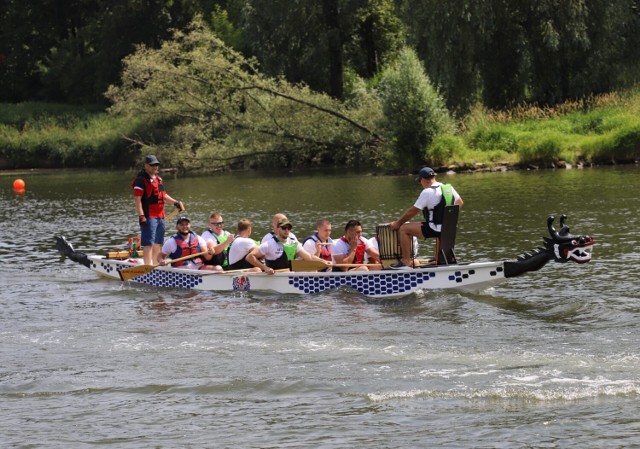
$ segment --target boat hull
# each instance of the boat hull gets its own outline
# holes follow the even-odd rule
[[[135,278],[130,281],[157,287],[180,288],[197,290],[229,292],[236,291],[267,291],[285,294],[300,294],[307,295],[340,288],[349,288],[371,298],[398,298],[421,290],[455,289],[478,291],[499,283],[505,279],[503,262],[480,262],[474,263],[414,269],[340,272],[280,272],[270,275],[259,273],[238,272],[230,273],[159,267],[148,273]],[[88,257],[91,269],[99,274],[120,280],[118,272],[122,269],[140,264],[140,260],[116,260],[94,255]]]

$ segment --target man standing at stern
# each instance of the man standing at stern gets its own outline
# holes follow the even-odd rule
[[[441,227],[445,206],[450,205],[463,205],[463,200],[456,190],[450,184],[440,183],[435,180],[436,174],[434,170],[429,167],[423,167],[415,180],[420,183],[423,189],[415,203],[396,221],[390,222],[391,230],[399,229],[402,258],[399,263],[391,265],[391,268],[398,269],[408,266],[412,266],[411,253],[413,235],[421,239],[440,237]],[[422,210],[425,222],[407,222],[412,218]]]
[[[157,258],[164,242],[165,226],[165,215],[164,206],[165,202],[172,203],[180,211],[184,210],[183,203],[171,197],[165,190],[162,179],[158,174],[160,164],[155,155],[147,155],[144,160],[144,168],[138,174],[132,184],[136,209],[138,215],[141,232],[141,244],[143,248],[144,265],[151,265]]]

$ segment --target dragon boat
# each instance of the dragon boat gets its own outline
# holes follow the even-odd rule
[[[62,255],[106,277],[150,286],[224,292],[271,292],[307,295],[340,288],[353,289],[366,297],[379,299],[400,297],[424,290],[447,289],[457,289],[469,291],[480,291],[500,283],[507,279],[538,270],[551,261],[560,263],[573,262],[581,264],[589,262],[595,240],[589,235],[573,235],[565,222],[566,216],[561,215],[559,232],[553,227],[555,216],[549,216],[547,220],[548,237],[543,237],[543,245],[520,255],[515,260],[507,261],[462,263],[457,261],[453,248],[458,211],[457,206],[447,207],[441,238],[436,240],[436,256],[433,261],[415,268],[406,267],[399,269],[385,268],[400,257],[400,247],[397,233],[382,225],[377,228],[380,251],[383,261],[383,268],[369,271],[321,272],[308,261],[291,261],[291,270],[277,272],[272,275],[244,271],[222,272],[192,270],[167,266],[144,266],[141,258],[129,257],[128,253],[110,253],[106,255],[89,255],[78,251],[62,236],[56,236],[56,247]],[[123,270],[136,271],[136,267],[150,267],[133,274],[131,278],[122,276]]]

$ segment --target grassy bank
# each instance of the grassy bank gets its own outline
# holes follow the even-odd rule
[[[586,163],[597,164],[630,163],[640,159],[640,90],[631,92],[602,95],[586,101],[567,102],[554,108],[541,108],[530,106],[515,108],[506,112],[493,112],[477,108],[463,120],[459,136],[444,136],[436,144],[433,149],[435,155],[445,164],[455,163],[464,166],[471,164],[527,166],[551,167],[567,163],[571,164]]]
[[[440,136],[425,154],[425,164],[473,168],[480,166],[490,167],[499,165],[548,167],[569,164],[587,163],[597,164],[628,163],[640,160],[640,89],[629,92],[603,95],[588,101],[566,103],[555,108],[519,107],[504,113],[477,109],[462,120],[459,134]],[[141,140],[159,141],[167,137],[161,126],[114,116],[95,108],[53,104],[30,103],[26,104],[3,104],[0,108],[0,169],[79,167],[131,167],[139,161],[139,150],[125,136]]]
[[[124,136],[133,136],[144,132],[143,124],[127,119],[113,117],[101,110],[90,106],[76,106],[56,104],[26,103],[22,104],[2,104],[0,111],[0,168],[6,169],[27,168],[107,167],[116,166],[129,166],[132,160],[138,157],[133,153],[130,143]]]

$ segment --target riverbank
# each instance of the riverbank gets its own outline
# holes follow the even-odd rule
[[[569,102],[554,108],[523,106],[502,113],[476,108],[460,122],[458,133],[439,136],[424,154],[424,163],[445,171],[450,170],[458,172],[581,167],[586,166],[637,163],[640,158],[640,90],[608,94],[581,101]],[[167,124],[149,123],[110,114],[93,106],[75,106],[54,104],[31,103],[27,104],[2,104],[0,116],[0,169],[63,168],[108,168],[127,169],[137,167],[142,153],[154,152],[153,147],[143,147],[142,142],[163,142],[165,148],[172,138]],[[165,150],[161,155],[167,166],[183,173],[204,174],[248,168],[263,168],[260,161],[269,158],[250,158],[250,163],[234,154],[220,154],[216,161],[198,159],[198,154],[194,152],[186,165],[182,155]],[[347,167],[381,171],[384,167],[376,167],[372,160],[364,164],[359,159]],[[285,169],[296,170],[301,167],[288,166],[286,157],[273,150],[273,156],[278,157]],[[324,159],[306,167],[336,166],[334,162]]]

